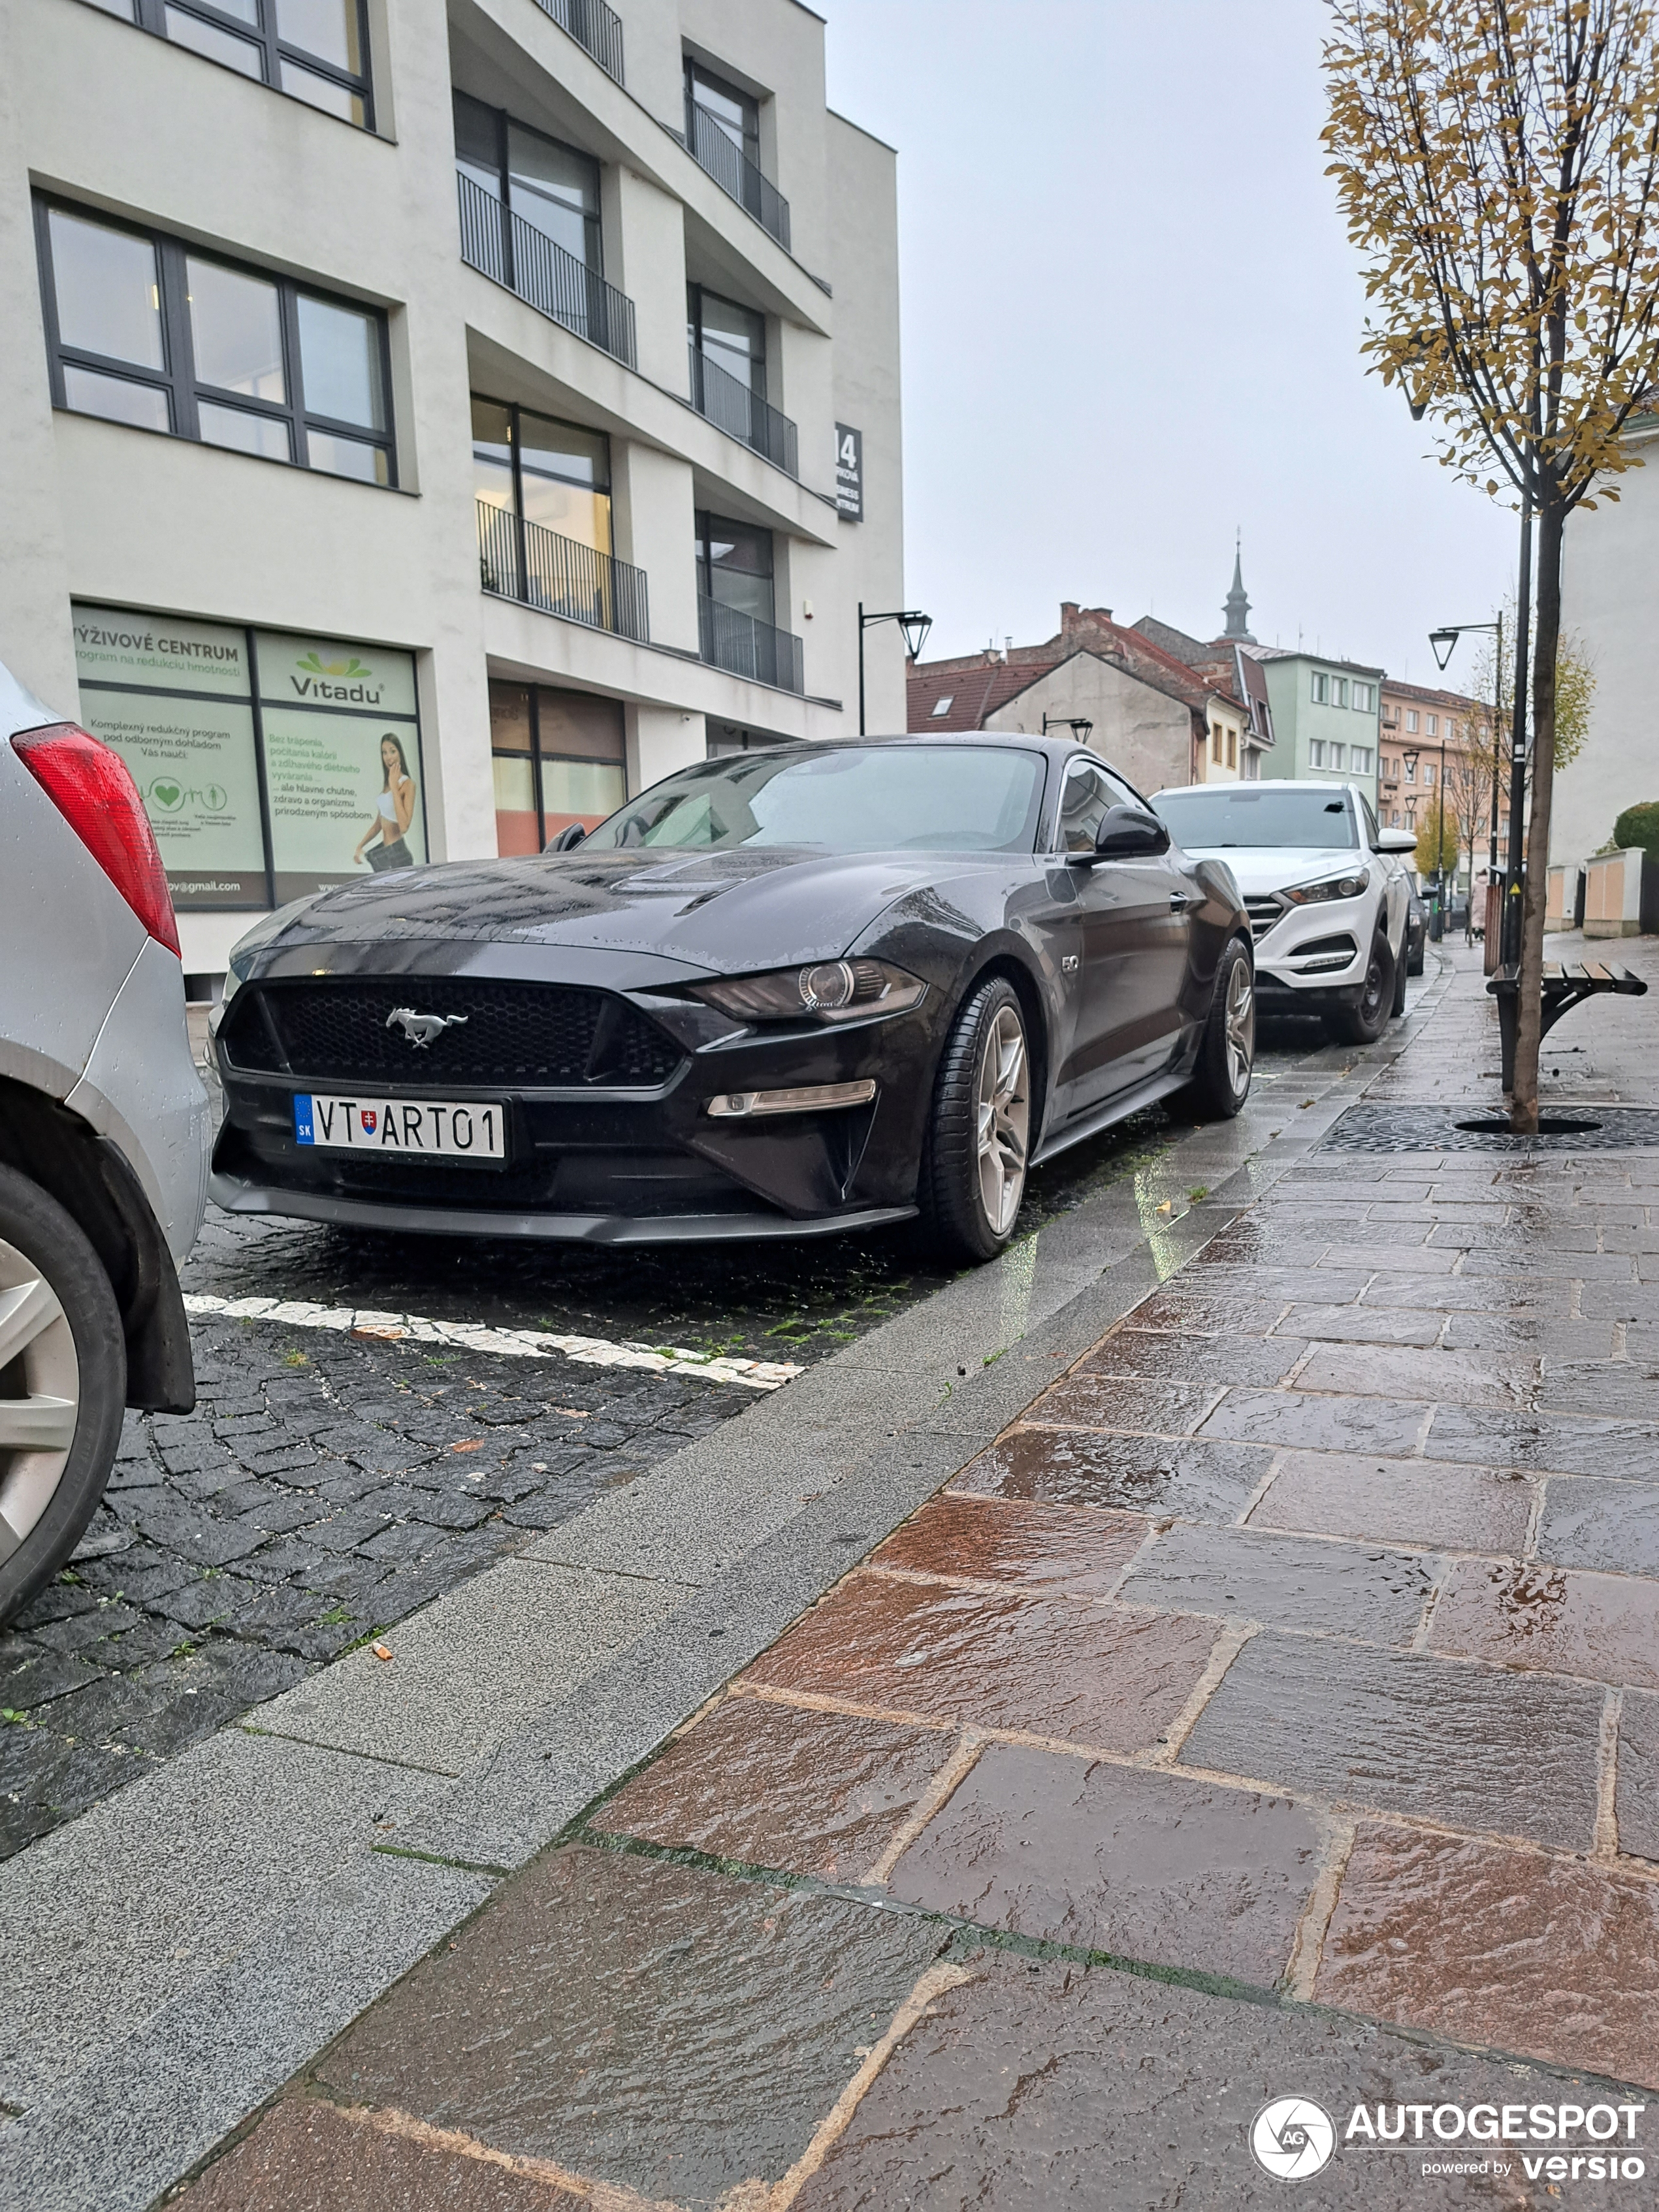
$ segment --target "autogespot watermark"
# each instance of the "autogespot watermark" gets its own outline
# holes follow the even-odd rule
[[[1649,2169],[1635,2145],[1643,2103],[1486,2104],[1432,2103],[1356,2105],[1341,2132],[1323,2106],[1299,2094],[1276,2098],[1259,2112],[1249,2130],[1249,2149],[1263,2171],[1290,2184],[1319,2173],[1339,2151],[1367,2147],[1424,2145],[1431,2151],[1419,2163],[1423,2177],[1509,2176],[1518,2163],[1528,2180],[1642,2182]]]

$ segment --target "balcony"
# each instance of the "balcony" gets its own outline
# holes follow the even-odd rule
[[[481,587],[487,592],[642,643],[649,643],[647,586],[645,572],[481,499],[477,501]]]
[[[538,0],[538,3],[550,18],[576,40],[619,85],[624,84],[623,27],[621,17],[603,0]]]
[[[462,171],[458,173],[462,260],[509,290],[550,319],[603,349],[630,368],[636,367],[635,309],[631,301]]]
[[[688,100],[685,143],[693,158],[732,199],[744,207],[787,252],[790,250],[790,217],[788,203],[702,106]]]
[[[793,477],[799,477],[797,425],[696,347],[690,348],[690,377],[691,402],[696,411],[720,428],[756,451]]]
[[[803,644],[799,637],[764,623],[700,592],[698,600],[700,656],[705,662],[734,674],[799,695],[804,693]]]

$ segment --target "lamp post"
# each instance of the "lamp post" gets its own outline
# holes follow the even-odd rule
[[[917,660],[932,626],[932,617],[915,611],[891,611],[867,614],[861,601],[858,605],[859,734],[866,735],[866,700],[864,633],[869,626],[890,621],[898,623],[905,636],[908,659]]]
[[[1501,694],[1504,647],[1504,620],[1501,611],[1495,622],[1457,626],[1446,626],[1430,633],[1429,640],[1439,669],[1443,672],[1461,635],[1466,633],[1496,633],[1494,674],[1493,769],[1491,810],[1488,881],[1497,880],[1500,792],[1499,732],[1502,725]],[[1509,901],[1505,899],[1500,917],[1500,950],[1508,920]],[[1522,764],[1517,768],[1512,763],[1512,779],[1523,773],[1524,748],[1511,748]],[[1518,811],[1518,802],[1512,798],[1511,842],[1513,845],[1514,814]],[[1442,775],[1443,793],[1443,744]]]
[[[1092,720],[1085,716],[1067,717],[1052,717],[1045,713],[1042,720],[1042,734],[1046,734],[1052,729],[1065,727],[1072,731],[1078,742],[1087,746],[1094,725]]]

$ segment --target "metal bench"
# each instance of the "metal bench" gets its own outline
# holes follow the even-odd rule
[[[1645,995],[1649,984],[1626,967],[1611,963],[1589,961],[1569,963],[1546,962],[1541,969],[1541,1036],[1547,1036],[1559,1020],[1575,1006],[1595,994]],[[1512,1091],[1518,1023],[1519,969],[1512,964],[1499,967],[1486,984],[1486,992],[1498,1000],[1502,1051],[1501,1083],[1505,1092]]]

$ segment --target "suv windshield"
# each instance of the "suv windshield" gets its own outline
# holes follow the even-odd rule
[[[1201,788],[1158,794],[1152,805],[1177,844],[1189,851],[1235,847],[1353,848],[1358,842],[1352,809],[1341,789],[1278,788],[1267,785],[1249,787]]]
[[[1032,852],[1043,787],[1044,758],[1037,753],[1011,749],[932,745],[823,749],[731,756],[686,769],[654,786],[597,828],[586,841],[587,848],[732,849],[741,847],[793,847],[837,854],[902,850]]]

